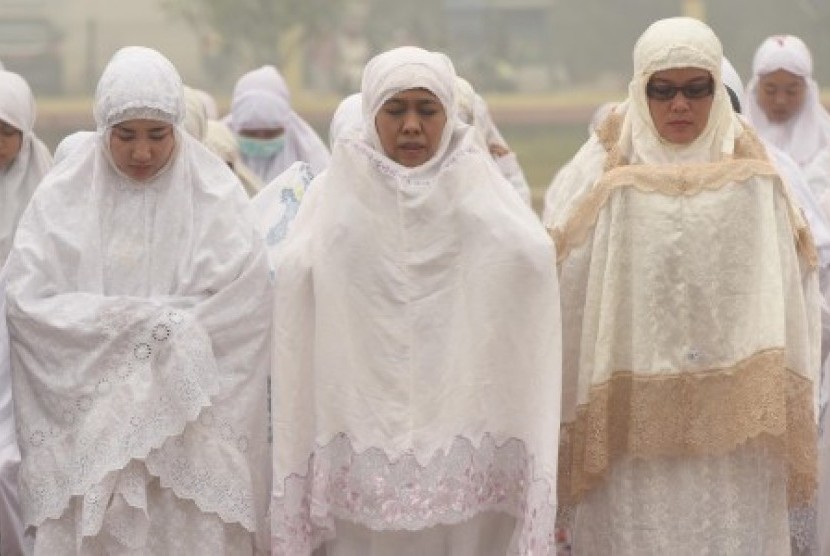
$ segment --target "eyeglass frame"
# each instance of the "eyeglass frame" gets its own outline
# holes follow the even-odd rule
[[[655,85],[650,80],[646,86],[646,95],[649,99],[662,102],[672,101],[680,91],[686,100],[700,100],[708,97],[714,95],[715,89],[714,77],[710,77],[705,83],[702,83],[693,81],[680,86],[671,84],[660,85],[660,89],[665,89],[666,94],[655,95],[654,91]],[[696,91],[700,88],[700,94]]]

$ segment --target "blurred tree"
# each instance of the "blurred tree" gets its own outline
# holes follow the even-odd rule
[[[226,64],[232,61],[237,66],[245,68],[264,64],[287,65],[302,52],[309,43],[335,29],[343,9],[343,3],[326,0],[163,0],[163,7],[172,15],[186,21],[202,36],[211,38],[210,46],[225,53]]]

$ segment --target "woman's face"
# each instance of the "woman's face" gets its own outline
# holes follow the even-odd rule
[[[22,132],[13,126],[0,119],[0,170],[5,170],[14,160],[20,151],[22,143]]]
[[[704,69],[687,67],[689,68],[676,68],[655,72],[649,80],[646,91],[650,115],[659,134],[666,141],[676,144],[689,144],[699,137],[706,127],[714,96],[714,82],[711,74]]]
[[[803,105],[806,96],[807,86],[804,78],[784,70],[778,70],[760,76],[756,96],[759,105],[769,120],[776,123],[784,123],[797,114]]]
[[[382,148],[387,157],[404,166],[412,168],[422,165],[434,156],[438,148],[447,119],[445,110],[439,99],[431,92],[425,89],[409,89],[398,93],[389,98],[381,107],[375,117],[375,124]]]
[[[144,119],[136,119],[122,122],[113,126],[110,138],[110,150],[114,161],[119,170],[135,180],[142,181],[153,177],[162,169],[169,160],[175,146],[175,133],[172,125],[160,121]]]

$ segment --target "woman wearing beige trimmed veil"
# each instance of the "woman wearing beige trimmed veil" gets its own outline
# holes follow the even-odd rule
[[[407,46],[379,54],[366,65],[362,83],[362,126],[347,125],[334,143],[331,165],[311,184],[277,259],[274,308],[274,486],[271,507],[274,555],[375,556],[411,555],[452,556],[554,555],[555,479],[560,396],[558,287],[553,265],[554,249],[539,221],[498,170],[473,129],[456,118],[455,71],[447,56]]]
[[[270,362],[268,349],[271,291],[264,245],[253,227],[249,203],[228,167],[182,128],[185,106],[181,80],[173,65],[157,51],[139,47],[119,49],[107,65],[97,86],[93,111],[98,131],[87,136],[44,178],[22,218],[8,262],[7,310],[16,423],[21,453],[20,494],[25,526],[35,530],[35,554],[249,554],[265,551],[267,498],[270,487],[266,384]]]
[[[563,312],[563,422],[559,480],[560,519],[572,529],[575,555],[703,554],[780,555],[815,551],[817,373],[819,366],[819,300],[816,251],[807,227],[756,135],[733,114],[721,76],[722,44],[708,26],[691,18],[670,18],[653,23],[638,40],[633,52],[634,70],[628,97],[600,127],[558,179],[551,232],[556,240]]]

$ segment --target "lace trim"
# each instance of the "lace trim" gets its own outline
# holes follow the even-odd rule
[[[592,386],[588,403],[577,406],[576,419],[562,427],[559,455],[558,495],[560,505],[575,505],[589,491],[602,482],[615,461],[626,455],[643,458],[673,456],[686,457],[707,454],[724,454],[750,439],[760,437],[786,459],[788,474],[788,500],[791,508],[808,505],[814,499],[817,482],[816,424],[814,419],[811,381],[786,368],[785,352],[777,349],[760,352],[731,367],[700,372],[655,376],[638,375],[628,371],[614,373],[609,381]]]
[[[561,227],[552,228],[549,232],[556,245],[558,263],[562,263],[573,249],[585,242],[594,228],[600,213],[616,189],[630,187],[644,193],[658,193],[669,196],[691,196],[701,192],[721,189],[728,183],[745,181],[755,176],[778,177],[778,172],[767,159],[763,146],[754,133],[745,129],[736,141],[734,159],[714,163],[702,164],[630,165],[620,152],[617,139],[620,131],[621,117],[612,114],[604,123],[598,132],[598,137],[608,152],[603,174]],[[808,225],[801,215],[786,186],[779,180],[774,180],[775,185],[787,200],[788,211],[795,241],[798,250],[812,268],[818,267],[818,255]]]
[[[411,452],[392,462],[383,450],[373,448],[356,454],[347,435],[339,434],[327,445],[318,447],[310,458],[308,473],[304,476],[292,475],[284,480],[283,494],[272,499],[272,549],[274,554],[294,555],[307,553],[335,536],[334,517],[357,522],[375,530],[419,530],[437,525],[458,523],[487,510],[507,512],[521,521],[521,532],[513,540],[511,554],[555,554],[555,504],[550,483],[534,474],[534,460],[521,440],[511,439],[500,445],[487,433],[478,448],[467,438],[457,437],[447,453],[438,451],[426,466],[421,466]]]
[[[431,179],[423,179],[409,175],[413,169],[405,168],[395,163],[386,156],[380,153],[365,143],[359,140],[344,138],[342,141],[366,156],[380,173],[394,179],[405,183],[411,186],[427,186],[435,181]],[[439,173],[443,172],[458,162],[458,160],[465,156],[478,154],[482,151],[474,147],[469,146],[456,149],[452,155],[442,162],[439,169]]]
[[[220,438],[241,452],[248,451],[248,437],[229,423],[216,417],[209,407],[211,398],[221,386],[216,377],[214,360],[209,339],[191,336],[197,329],[186,326],[187,321],[181,311],[167,310],[131,341],[89,392],[74,399],[60,398],[63,422],[54,425],[46,422],[25,426],[19,423],[18,438],[26,455],[21,468],[20,486],[27,525],[37,525],[50,518],[60,518],[73,495],[81,495],[91,490],[113,470],[123,469],[132,459],[145,459],[164,475],[165,482],[180,496],[191,498],[201,509],[214,511],[226,521],[240,523],[253,531],[255,519],[251,502],[235,480],[232,484],[209,469],[198,467],[179,453],[182,448],[180,439],[166,444],[167,439],[181,434],[188,422],[196,421],[201,428],[218,428]],[[110,415],[116,404],[114,396],[124,385],[151,374],[159,385],[155,394],[124,408],[114,417]],[[155,355],[175,335],[176,349],[184,352],[187,366],[171,365],[162,372],[154,363]],[[101,328],[105,333],[124,323],[109,322],[105,314]]]

